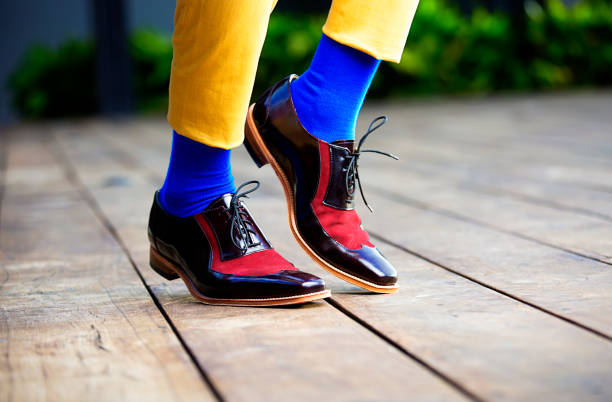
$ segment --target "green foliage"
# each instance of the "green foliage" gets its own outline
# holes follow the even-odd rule
[[[273,14],[270,20],[265,43],[261,53],[253,95],[257,96],[272,83],[291,73],[301,74],[308,66],[321,36],[321,28],[324,22],[324,18],[320,16],[297,16],[278,14]]]
[[[558,0],[548,0],[543,8],[533,0],[527,1],[525,19],[512,20],[506,15],[478,9],[468,17],[463,15],[447,0],[421,0],[400,64],[383,63],[370,91],[373,96],[395,96],[442,93],[483,93],[507,90],[536,90],[585,86],[612,86],[612,4],[605,0],[582,1],[569,9]],[[38,46],[30,49],[9,81],[15,107],[23,116],[33,118],[90,113],[95,110],[94,47],[87,41],[70,41],[56,50]],[[273,14],[261,56],[255,84],[255,95],[280,78],[290,73],[301,73],[306,69],[319,41],[324,18],[320,16]],[[136,32],[129,40],[134,72],[134,89],[139,109],[165,109],[172,52],[170,38],[164,34],[145,30]]]
[[[573,9],[568,9],[558,0],[549,0],[546,12],[534,15],[531,20],[527,32],[529,43],[533,48],[534,56],[530,63],[536,88],[581,86],[588,85],[612,85],[612,6],[610,2],[596,1],[578,3]]]
[[[51,117],[57,117],[69,114],[86,114],[93,113],[96,108],[94,78],[94,50],[92,45],[82,41],[70,40],[55,50],[39,45],[31,47],[24,56],[16,71],[9,77],[8,86],[13,95],[13,106],[22,116],[30,118]]]
[[[167,105],[168,82],[170,74],[172,55],[172,45],[169,36],[164,34],[149,30],[141,30],[134,33],[130,39],[130,51],[132,58],[132,65],[134,72],[133,80],[135,96],[137,101],[137,107],[142,110],[150,110],[165,109]]]
[[[422,0],[400,63],[383,65],[381,95],[394,94],[490,92],[504,90],[525,90],[563,88],[579,86],[606,86],[612,83],[611,55],[612,39],[612,7],[609,2],[600,1],[582,2],[571,8],[567,8],[558,0],[549,0],[543,8],[534,1],[527,1],[526,6],[527,12],[523,21],[512,21],[507,15],[489,12],[481,9],[475,11],[469,19],[465,17],[442,0]]]

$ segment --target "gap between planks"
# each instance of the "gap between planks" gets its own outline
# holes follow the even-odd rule
[[[543,240],[512,230],[510,230],[479,220],[467,215],[463,215],[451,210],[436,206],[431,205],[426,202],[412,198],[411,197],[388,190],[379,186],[373,186],[380,194],[385,194],[388,198],[400,203],[404,203],[419,209],[433,212],[440,215],[466,222],[525,240],[562,251],[576,256],[612,266],[612,261],[592,255],[587,254],[559,245]]]
[[[506,294],[500,292],[493,287],[484,286],[488,289],[500,294],[505,297],[508,297],[513,300],[526,305],[529,307],[535,307],[529,303],[525,303],[520,299],[510,297]],[[144,174],[143,176],[149,179],[153,179],[153,182],[157,184],[161,178],[159,174],[155,174],[151,169],[145,169],[152,174]],[[357,318],[362,325],[367,325],[370,330],[378,331],[378,336],[381,336],[381,333],[375,328],[358,317],[353,314],[353,319]],[[130,164],[131,166],[140,165],[140,162],[134,162],[134,159],[132,156],[127,154],[127,153],[117,160],[122,160],[126,158],[132,158],[133,160]],[[336,303],[338,308],[343,308],[342,304],[335,300],[331,303]],[[123,152],[118,146],[116,149],[113,143],[112,147],[115,148],[114,152]],[[537,308],[535,309],[544,313],[548,313],[548,311]],[[104,138],[102,143],[108,144],[108,138]],[[560,318],[552,314],[547,314],[556,319]],[[567,323],[572,324],[572,322],[567,322],[569,321],[561,320]],[[584,328],[576,327],[581,330],[584,330]],[[344,309],[346,315],[346,311],[351,311]],[[474,282],[479,285],[481,283]],[[388,340],[390,338],[385,336]],[[112,151],[111,154],[115,154]],[[406,251],[403,248],[402,251]],[[451,273],[455,273],[452,270]]]
[[[458,271],[448,266],[422,254],[412,250],[374,232],[371,232],[372,237],[399,249],[418,258],[426,261],[447,271],[479,285],[501,294],[509,298],[517,301],[566,322],[602,338],[608,341],[612,341],[612,336],[570,318],[557,313],[517,296],[496,287],[488,284],[471,276]]]
[[[397,343],[391,340],[373,327],[349,312],[339,304],[326,300],[330,306],[348,318],[374,335],[412,361],[427,372],[436,377],[466,398],[475,401],[485,400],[469,390],[458,382],[426,362]],[[106,227],[121,246],[136,271],[159,308],[163,311],[163,307],[146,282],[124,242],[121,239],[116,229],[105,214],[93,195],[79,178],[74,165],[64,151],[60,150],[64,162],[73,180],[84,193],[84,197]],[[113,158],[120,164],[130,168],[134,168],[141,165],[128,154],[113,146],[110,153]],[[190,356],[200,369],[201,365],[197,365],[197,360],[188,345],[183,338],[167,313],[163,313],[166,318]],[[149,181],[157,183],[160,179],[159,175],[147,169],[143,176]],[[62,148],[57,133],[54,137],[58,149]],[[215,394],[222,398],[217,386]],[[211,386],[216,387],[207,375],[206,379],[211,382]]]
[[[420,167],[425,175],[431,175],[433,171],[448,177],[463,176],[462,172],[449,170],[449,166],[455,166],[456,160],[465,161],[465,154],[471,165],[490,166],[494,162],[495,170],[488,173],[488,188],[504,187],[504,184],[494,181],[496,176],[501,179],[508,177],[519,182],[524,181],[543,183],[556,186],[570,185],[566,182],[556,183],[550,179],[544,180],[536,174],[527,177],[523,175],[517,176],[515,166],[534,163],[534,147],[525,147],[530,138],[539,138],[538,150],[544,150],[544,156],[551,164],[577,169],[577,163],[584,170],[584,165],[592,161],[584,156],[568,166],[567,157],[576,157],[565,148],[565,154],[558,148],[553,152],[541,143],[544,139],[555,140],[555,136],[544,137],[531,127],[533,123],[528,120],[525,124],[530,133],[526,138],[520,135],[520,128],[514,130],[510,136],[506,127],[501,127],[502,134],[486,131],[486,136],[477,130],[466,135],[460,131],[463,116],[450,115],[451,122],[460,123],[451,126],[447,123],[438,123],[427,120],[429,111],[420,112],[417,105],[416,110],[406,109],[391,105],[389,111],[397,116],[390,123],[385,138],[394,138],[397,148],[393,150],[410,156],[409,164],[404,164],[414,170],[420,164],[425,163],[429,168]],[[544,202],[548,201],[523,195],[518,197],[511,185],[505,194],[531,201]],[[386,105],[373,107],[364,111],[364,120],[377,114]],[[547,205],[571,208],[572,203],[558,201]],[[532,154],[531,159],[524,161],[516,161],[523,154]],[[592,171],[599,174],[602,170],[602,163],[598,163]],[[512,165],[500,163],[507,159],[516,162]],[[398,133],[410,141],[398,141]],[[588,211],[588,208],[580,208],[573,211]],[[539,153],[536,162],[543,163]],[[537,127],[546,131],[548,127]],[[590,208],[592,213],[602,216]],[[609,158],[601,160],[609,163]],[[456,148],[460,149],[461,153],[456,152]],[[379,141],[375,136],[373,142]],[[493,152],[493,156],[488,155]]]
[[[121,247],[150,295],[188,354],[196,366],[216,397],[221,401],[225,400],[219,390],[195,357],[193,352],[183,338],[157,298],[144,279],[127,248],[115,229],[106,216],[91,193],[79,179],[74,167],[59,144],[59,139],[54,134],[54,149],[61,157],[62,164],[66,170],[69,180],[75,184],[102,224],[104,225]],[[323,300],[361,326],[365,328],[429,372],[445,382],[467,398],[476,402],[486,401],[463,386],[463,385],[391,339],[344,307],[332,298],[327,298]],[[118,148],[112,147],[112,154],[118,155],[119,163],[133,168],[140,165],[126,153],[120,152]],[[154,183],[158,183],[161,178],[153,172],[145,176]]]
[[[56,156],[51,152],[48,139],[40,135],[33,137],[27,132],[20,132],[21,136],[11,135],[10,153],[5,178],[5,189],[1,202],[3,207],[1,239],[5,240],[0,251],[0,270],[14,274],[8,275],[10,287],[3,289],[4,303],[10,314],[4,316],[11,325],[0,329],[6,336],[2,343],[7,352],[2,362],[8,369],[0,374],[0,382],[10,384],[1,388],[10,401],[17,394],[24,398],[41,397],[73,400],[81,392],[99,396],[119,392],[128,400],[137,395],[151,399],[189,399],[194,394],[209,400],[212,396],[178,342],[128,266],[128,260],[74,187],[68,182]],[[81,225],[88,220],[94,225]],[[44,134],[43,126],[39,126],[40,134]],[[75,375],[81,379],[74,384]]]
[[[205,369],[195,357],[192,351],[170,318],[157,297],[145,280],[124,243],[113,226],[103,212],[93,196],[80,180],[74,167],[60,145],[55,135],[52,138],[52,148],[60,164],[64,170],[66,177],[74,186],[85,203],[90,207],[102,226],[108,231],[126,256],[135,272],[151,298],[187,354],[214,396],[220,402],[226,401],[218,388],[213,382],[207,373]]]

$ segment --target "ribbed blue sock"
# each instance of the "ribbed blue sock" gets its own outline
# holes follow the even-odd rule
[[[300,121],[306,130],[321,140],[328,142],[343,140],[354,139],[357,119],[367,92],[381,61],[365,53],[337,42],[323,34],[308,70],[291,84],[291,95]]]
[[[231,172],[230,157],[231,151],[206,145],[180,135],[173,130],[172,148],[169,165],[164,183],[159,194],[159,200],[163,208],[172,215],[182,217],[190,216],[200,212],[222,194],[235,192],[234,180]]]

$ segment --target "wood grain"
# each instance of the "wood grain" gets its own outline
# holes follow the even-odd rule
[[[0,220],[0,401],[37,400],[215,400],[200,375],[155,305],[122,251],[64,176],[45,142],[44,131],[33,137],[23,132],[13,133],[9,151],[7,177]]]
[[[239,308],[202,305],[193,299],[180,281],[167,282],[148,268],[146,225],[148,211],[154,189],[147,172],[135,168],[127,169],[119,163],[122,157],[106,148],[105,142],[81,136],[69,136],[60,129],[58,135],[69,160],[77,167],[78,176],[89,190],[125,244],[137,265],[189,347],[222,394],[230,400],[311,400],[319,398],[331,398],[335,400],[446,400],[465,399],[460,393],[409,357],[325,302],[320,302],[292,308]],[[90,156],[92,143],[98,155],[93,162]],[[121,183],[115,186],[106,186],[108,182]]]
[[[389,245],[376,241],[384,254],[393,261],[399,271],[401,288],[397,295],[388,297],[365,294],[358,289],[326,277],[333,290],[333,299],[354,314],[402,346],[455,379],[468,389],[486,399],[499,400],[527,400],[531,399],[554,400],[605,400],[612,395],[612,388],[609,384],[612,379],[612,343],[590,333],[470,281],[452,274]],[[283,209],[281,193],[254,197],[249,203],[250,209],[256,214],[277,248],[299,265],[318,274],[322,272],[295,245],[286,227],[286,217],[273,212]],[[392,218],[396,225],[401,219],[395,214],[386,216],[383,212],[377,216],[381,226],[388,227]],[[384,208],[379,211],[392,211]]]
[[[287,228],[284,204],[277,181],[270,169],[254,170],[243,151],[238,149],[233,156],[233,169],[237,180],[258,178],[264,182],[261,191],[249,201],[249,206],[277,248],[300,266],[324,276],[333,289],[335,301],[409,351],[438,369],[474,393],[486,399],[513,400],[527,400],[533,398],[561,400],[605,400],[612,395],[611,381],[612,347],[610,343],[595,335],[468,280],[457,276],[393,247],[382,244],[383,251],[399,266],[403,286],[398,295],[389,297],[365,295],[359,290],[325,274],[296,247]],[[403,237],[401,230],[410,226],[401,213],[402,207],[389,203],[379,206],[376,199],[377,210],[382,211],[377,217],[378,227],[389,227],[389,222],[394,222],[393,239]],[[135,150],[130,156],[157,171],[163,160],[163,147],[166,140],[150,138],[150,148],[158,147],[161,151]],[[106,135],[106,142],[136,149],[130,142],[141,140],[137,137]],[[140,179],[130,175],[130,181],[150,182],[141,172]],[[114,197],[98,192],[95,198]],[[131,215],[125,211],[118,216]],[[145,254],[144,246],[140,253]]]
[[[612,97],[608,94],[601,94],[597,97],[566,97],[560,100],[550,97],[533,102],[520,99],[496,100],[490,103],[474,102],[447,102],[434,105],[407,105],[403,104],[377,105],[367,109],[361,119],[360,131],[364,130],[368,120],[380,114],[389,114],[390,120],[379,135],[371,136],[370,146],[387,146],[392,140],[394,151],[400,155],[403,167],[430,177],[442,176],[461,180],[461,184],[506,196],[612,217],[612,193],[610,183],[612,168],[612,154],[610,125],[612,120],[605,110],[612,106]]]

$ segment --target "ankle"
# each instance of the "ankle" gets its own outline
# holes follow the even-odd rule
[[[170,214],[181,217],[190,216],[200,212],[221,195],[234,192],[235,188],[230,166],[230,150],[212,147],[192,140],[173,131],[173,139],[170,160],[164,183],[159,194],[159,199],[162,207]]]
[[[335,41],[327,36],[323,35],[311,64],[304,74],[291,84],[291,96],[300,122],[309,133],[324,141],[329,142],[354,139],[357,118],[366,94],[381,61],[367,54]]]

